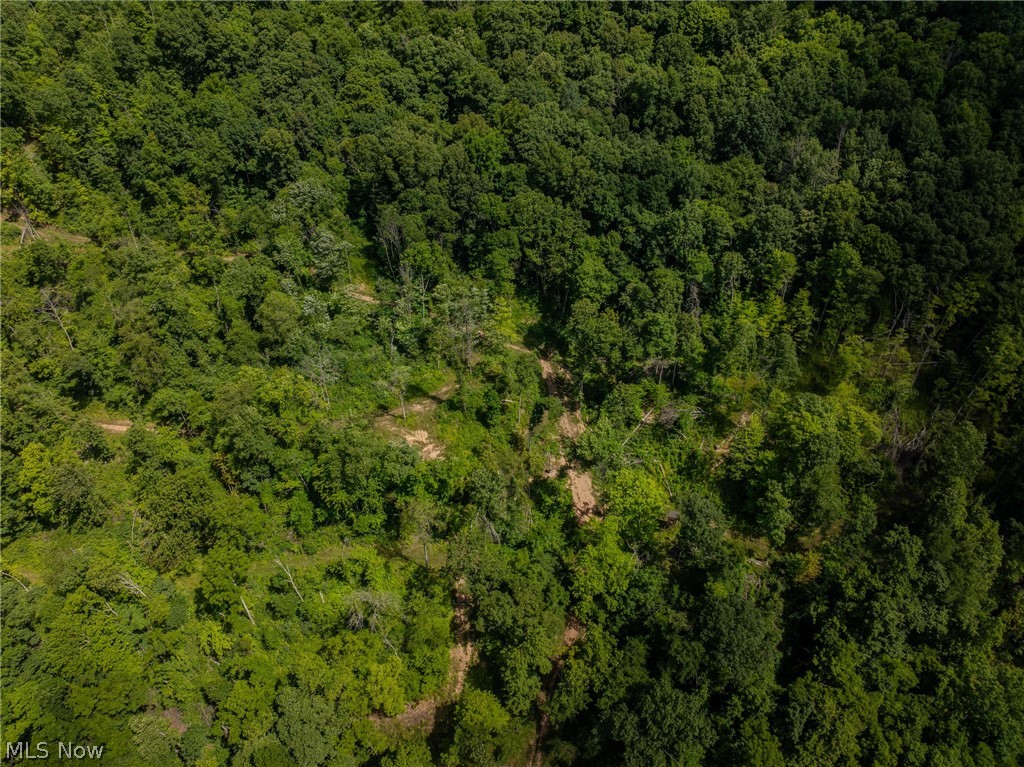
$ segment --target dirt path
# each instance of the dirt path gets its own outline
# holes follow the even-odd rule
[[[404,729],[420,726],[431,732],[435,726],[438,708],[442,705],[456,701],[463,691],[469,669],[476,660],[476,650],[470,635],[470,622],[469,617],[473,600],[464,592],[465,582],[461,579],[455,583],[455,609],[452,623],[455,637],[455,645],[450,649],[449,660],[448,683],[438,696],[408,705],[405,711],[393,717],[370,717],[380,729]]]
[[[586,427],[580,409],[573,405],[566,391],[570,382],[569,376],[559,364],[546,357],[537,355],[548,396],[558,398],[563,402],[564,410],[558,421],[558,433],[561,441],[575,442],[584,432]],[[573,505],[578,522],[582,524],[593,518],[597,510],[597,501],[591,474],[574,465],[570,466],[569,462],[565,455],[565,444],[557,455],[550,456],[542,476],[548,479],[557,478],[565,469],[573,501]],[[506,348],[529,354],[534,352],[519,344],[505,343]]]
[[[570,381],[568,374],[557,363],[546,357],[538,357],[548,396],[559,398],[565,407],[558,423],[558,434],[563,446],[558,454],[551,457],[543,473],[546,478],[553,479],[565,471],[572,496],[575,515],[579,524],[584,524],[596,515],[598,507],[591,474],[576,465],[571,465],[565,454],[566,443],[575,442],[584,432],[586,427],[580,409],[573,404],[567,392]],[[538,703],[541,713],[534,736],[529,749],[528,767],[542,767],[543,752],[542,747],[549,728],[549,715],[544,706],[553,693],[560,671],[564,654],[572,645],[585,636],[585,629],[574,618],[570,618],[564,630],[560,649],[550,674],[538,697]],[[523,352],[530,352],[527,348],[514,344],[505,344],[508,348]]]
[[[456,642],[450,650],[448,684],[443,692],[433,698],[408,705],[405,711],[393,717],[371,717],[372,721],[383,730],[423,728],[429,732],[435,727],[438,707],[457,700],[463,690],[468,672],[476,659],[476,649],[471,639],[469,619],[471,600],[464,592],[465,584],[461,578],[455,585],[456,602],[453,623]],[[597,513],[597,501],[591,474],[569,463],[565,455],[565,442],[573,442],[586,430],[580,409],[573,406],[569,397],[564,391],[568,383],[568,376],[558,364],[547,358],[538,356],[548,396],[558,397],[566,407],[558,423],[558,435],[563,444],[557,455],[553,456],[543,475],[549,478],[557,477],[565,470],[573,500],[577,521],[582,525]],[[574,618],[570,618],[563,633],[560,649],[552,670],[538,700],[543,710],[530,748],[529,767],[541,767],[543,742],[549,728],[549,715],[542,707],[554,691],[564,654],[572,645],[585,636],[585,630]],[[410,430],[403,425],[403,410],[400,406],[375,420],[379,426],[420,448],[426,460],[442,457],[444,447],[433,441],[425,430]],[[430,413],[457,389],[457,384],[453,382],[435,391],[428,397],[406,403],[404,415]],[[506,347],[522,353],[534,354],[522,345],[508,343]]]
[[[448,697],[453,700],[458,698],[463,691],[468,671],[475,658],[475,649],[470,634],[471,628],[469,618],[473,600],[465,593],[465,580],[460,578],[455,585],[455,606],[453,622],[455,630],[456,643],[450,654],[449,682],[450,686]]]
[[[564,629],[558,656],[554,661],[553,666],[545,685],[538,697],[538,704],[541,708],[541,714],[534,737],[530,746],[530,755],[527,763],[527,767],[542,767],[542,744],[549,728],[549,713],[542,707],[552,695],[560,672],[564,655],[569,648],[586,635],[585,629],[574,617],[570,616]]]
[[[558,364],[547,358],[541,356],[539,360],[542,370],[542,376],[549,396],[558,397],[566,408],[559,419],[558,426],[559,438],[564,441],[574,442],[582,435],[586,428],[579,408],[573,405],[565,391],[569,382],[568,374]],[[565,447],[563,443],[562,451],[550,461],[545,469],[544,475],[547,479],[556,477],[568,466],[567,475],[577,521],[582,525],[595,515],[597,508],[597,502],[591,474],[574,465],[570,467],[565,455]]]
[[[597,501],[593,487],[592,477],[589,472],[585,472],[575,468],[571,468],[567,471],[569,484],[577,519],[580,524],[584,523],[593,517],[597,510]]]

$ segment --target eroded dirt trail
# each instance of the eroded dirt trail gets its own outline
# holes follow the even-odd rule
[[[559,436],[563,443],[561,451],[549,461],[544,473],[545,478],[554,478],[568,467],[566,472],[573,501],[574,510],[579,523],[583,524],[594,516],[597,510],[597,502],[591,474],[575,465],[570,465],[565,455],[566,446],[564,442],[574,442],[585,432],[585,426],[580,409],[574,405],[566,392],[569,381],[568,375],[558,364],[547,358],[541,356],[539,360],[542,370],[542,374],[548,394],[561,400],[565,409],[559,419],[558,426]]]
[[[453,620],[456,643],[450,652],[449,687],[447,697],[452,700],[457,699],[463,691],[468,671],[475,658],[476,651],[471,636],[471,627],[469,618],[473,600],[465,593],[465,581],[461,578],[455,585],[456,601]]]
[[[577,521],[582,524],[595,516],[598,506],[591,474],[568,460],[566,456],[567,448],[585,432],[585,424],[580,409],[576,407],[567,392],[571,382],[566,372],[555,361],[538,356],[547,393],[561,400],[565,408],[558,422],[559,451],[549,460],[543,476],[554,479],[564,472],[569,485]],[[469,670],[475,662],[477,653],[471,637],[470,625],[471,599],[465,592],[465,582],[461,579],[455,583],[455,608],[453,620],[455,644],[450,650],[448,684],[442,692],[432,698],[408,705],[405,711],[393,717],[371,717],[377,726],[386,730],[416,727],[431,731],[436,724],[438,708],[457,701],[464,688]],[[457,384],[451,383],[435,391],[429,397],[412,401],[381,416],[375,421],[379,427],[399,436],[420,449],[426,460],[443,457],[443,447],[434,441],[425,430],[413,430],[404,425],[410,415],[430,413],[457,389]],[[549,728],[549,717],[543,706],[554,691],[564,654],[572,645],[585,636],[585,629],[571,616],[563,633],[558,656],[538,700],[542,711],[529,751],[528,767],[541,767],[543,742]],[[507,347],[524,354],[535,354],[524,346],[510,343]]]
[[[554,661],[552,670],[544,687],[538,695],[538,704],[541,708],[541,714],[534,737],[530,745],[529,756],[527,763],[528,767],[542,767],[542,748],[543,742],[549,728],[549,714],[543,707],[553,693],[561,668],[565,654],[576,642],[585,637],[587,631],[574,617],[570,616],[564,629],[558,656]]]
[[[565,410],[558,421],[558,432],[562,445],[559,454],[551,460],[545,470],[545,478],[555,478],[565,469],[577,522],[582,525],[595,516],[598,506],[591,473],[568,461],[565,455],[567,443],[575,442],[584,432],[586,427],[580,409],[575,406],[567,392],[570,382],[568,375],[558,364],[547,358],[539,357],[543,378],[549,396],[556,397],[562,401]],[[549,728],[549,715],[544,706],[553,693],[559,676],[564,655],[572,645],[585,636],[585,629],[575,618],[570,617],[564,630],[560,649],[550,674],[538,697],[538,703],[541,713],[529,752],[528,767],[542,767],[543,753],[543,743]]]
[[[449,652],[448,684],[437,696],[408,705],[405,711],[393,717],[383,717],[375,716],[370,718],[382,729],[405,729],[415,727],[424,729],[428,732],[433,730],[436,722],[438,707],[456,701],[463,691],[468,673],[476,658],[476,649],[471,637],[469,619],[473,601],[465,592],[465,582],[461,579],[455,583],[455,606],[452,624],[456,642]]]
[[[372,294],[369,286],[365,283],[358,283],[345,286],[344,291],[349,297],[362,302],[375,305],[379,304],[379,300]]]

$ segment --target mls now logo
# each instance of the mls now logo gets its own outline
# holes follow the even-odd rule
[[[10,760],[17,759],[46,759],[50,757],[51,748],[49,742],[38,742],[34,744],[26,742],[20,742],[14,743],[6,742],[6,759]],[[66,742],[58,742],[55,756],[59,759],[100,759],[105,746],[82,745]]]

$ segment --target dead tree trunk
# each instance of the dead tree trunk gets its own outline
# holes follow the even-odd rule
[[[304,602],[304,598],[297,587],[290,571],[282,562],[278,556],[274,561],[284,572],[290,584],[301,602]]]

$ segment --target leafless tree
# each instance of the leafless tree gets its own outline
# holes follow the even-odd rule
[[[471,284],[463,284],[452,286],[443,284],[438,288],[444,329],[456,344],[462,361],[472,370],[474,352],[479,341],[486,338],[485,323],[487,319],[490,302],[487,289]]]
[[[349,610],[348,625],[351,630],[359,630],[365,627],[375,634],[379,636],[386,646],[397,656],[398,652],[387,635],[386,628],[386,621],[389,616],[396,615],[400,610],[400,603],[396,596],[390,592],[370,590],[361,590],[350,595],[347,601]]]
[[[25,592],[29,592],[29,588],[18,578],[11,573],[5,570],[0,571],[0,576],[6,576],[13,580],[21,586]]]
[[[244,598],[240,596],[240,599],[245,612],[252,625],[257,626],[251,612]]]
[[[700,291],[700,285],[695,281],[689,283],[688,288],[688,294],[684,305],[685,311],[698,318],[701,314]]]
[[[140,586],[135,582],[131,575],[127,572],[124,572],[119,575],[119,580],[122,586],[127,590],[132,593],[147,599],[147,596]]]
[[[37,311],[49,320],[58,324],[68,340],[71,349],[74,350],[74,344],[64,321],[64,315],[66,311],[64,304],[64,298],[56,288],[50,287],[42,287],[41,292],[42,305]]]
[[[405,245],[405,238],[399,215],[393,209],[387,208],[377,226],[378,239],[383,247],[389,268],[393,274],[397,272],[397,268],[400,262],[400,257]]]
[[[36,239],[38,236],[26,206],[20,203],[16,203],[12,206],[12,210],[24,223],[21,229],[21,233],[19,245],[23,245],[27,234],[32,239]]]
[[[330,386],[338,381],[338,373],[336,365],[324,346],[320,345],[314,353],[306,357],[302,365],[301,372],[316,385],[319,395],[320,404],[329,409],[331,405],[330,392]]]
[[[283,563],[279,557],[276,557],[274,561],[284,572],[291,586],[301,602],[304,602],[304,598],[297,587],[291,572],[287,566]]]

